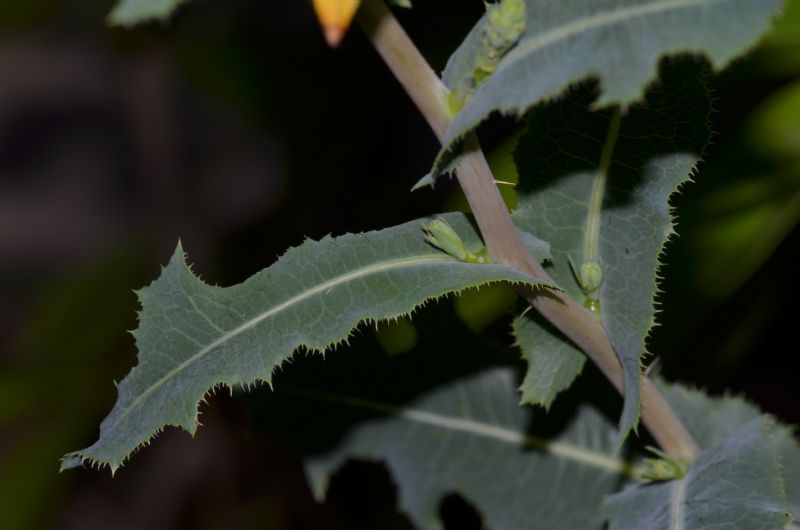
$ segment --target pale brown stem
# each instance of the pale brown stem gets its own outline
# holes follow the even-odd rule
[[[364,0],[357,19],[377,50],[428,122],[439,140],[443,139],[450,120],[444,100],[446,89],[382,0]],[[524,247],[495,183],[490,169],[474,135],[466,141],[466,152],[457,171],[457,176],[481,231],[489,253],[495,261],[514,267],[546,282],[554,283],[536,260]],[[528,289],[521,293],[532,306],[584,352],[598,367],[618,391],[623,391],[623,371],[619,360],[599,319],[564,293],[553,291],[539,291]],[[676,458],[693,458],[700,451],[689,433],[651,381],[645,377],[642,388],[643,398],[641,416],[643,422],[661,448]]]

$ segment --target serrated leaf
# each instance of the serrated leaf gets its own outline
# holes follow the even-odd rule
[[[434,167],[434,177],[451,169],[460,140],[493,112],[521,115],[538,103],[557,96],[570,85],[591,77],[599,80],[602,91],[596,105],[627,104],[641,99],[647,84],[655,78],[658,62],[665,55],[689,52],[701,53],[707,57],[715,68],[720,68],[751,47],[766,30],[781,5],[781,0],[599,0],[590,2],[579,0],[527,0],[526,34],[517,46],[500,62],[495,73],[485,81],[470,101],[457,115],[448,129],[443,148]],[[476,39],[469,39],[457,52],[459,65],[462,58],[474,53],[471,49],[479,44]]]
[[[740,398],[727,396],[722,398],[711,397],[697,390],[691,390],[678,385],[669,385],[658,381],[658,386],[665,398],[676,411],[684,424],[701,447],[709,447],[735,435],[736,431],[749,422],[761,415],[761,411],[754,405]],[[772,427],[773,446],[779,456],[780,464],[780,474],[784,481],[784,487],[789,511],[796,520],[800,520],[800,445],[796,439],[794,429],[778,424]]]
[[[188,0],[119,0],[109,16],[109,20],[113,25],[130,26],[152,20],[162,20],[168,17],[182,4]]]
[[[259,381],[271,382],[273,372],[299,348],[323,352],[346,340],[360,322],[392,319],[409,313],[428,300],[467,288],[500,281],[534,284],[538,281],[504,265],[467,263],[455,259],[425,243],[422,229],[426,219],[375,232],[310,241],[290,250],[271,266],[237,286],[223,288],[207,285],[189,270],[180,246],[158,280],[138,293],[142,306],[139,327],[135,333],[140,362],[118,386],[118,401],[100,428],[100,439],[92,446],[68,456],[64,463],[68,467],[83,461],[119,467],[129,454],[166,426],[178,426],[194,434],[197,427],[198,405],[209,390],[219,385],[248,386]],[[452,214],[444,216],[470,250],[480,251],[483,243],[464,214]]]
[[[752,420],[728,437],[699,455],[684,478],[661,483],[632,486],[609,498],[610,530],[705,530],[711,528],[727,528],[733,530],[782,530],[789,521],[783,496],[779,459],[773,444],[772,422],[761,417]]]
[[[404,406],[329,395],[310,396],[343,406],[369,409],[386,415],[362,425],[347,435],[337,449],[307,462],[307,474],[317,497],[324,497],[330,478],[348,457],[385,462],[398,485],[399,505],[420,529],[439,529],[438,512],[439,502],[446,494],[457,493],[476,506],[488,527],[494,530],[518,530],[523,528],[562,529],[602,529],[604,517],[601,508],[604,496],[616,488],[628,465],[611,455],[616,436],[615,428],[595,410],[587,406],[580,408],[567,427],[555,437],[542,436],[535,420],[531,431],[532,408],[518,406],[513,371],[496,369],[455,383],[429,393]]]
[[[646,349],[646,338],[654,323],[658,257],[673,229],[668,200],[682,182],[687,180],[706,142],[709,100],[702,81],[703,67],[687,60],[664,65],[662,83],[649,91],[643,103],[631,107],[620,119],[618,130],[612,128],[613,112],[588,109],[595,100],[589,85],[572,92],[570,96],[533,111],[527,132],[521,139],[514,156],[519,169],[518,208],[513,217],[518,226],[550,241],[554,258],[550,272],[555,281],[580,303],[599,304],[600,317],[624,368],[625,404],[620,422],[622,436],[637,424],[640,399],[640,365]],[[560,349],[572,360],[572,370],[544,394],[529,391],[535,402],[546,402],[550,394],[564,388],[578,372],[575,349],[569,344]],[[597,262],[602,278],[595,293],[589,294],[577,277],[584,262]],[[526,349],[524,356],[534,364],[552,364],[539,347]],[[549,332],[522,328],[540,337]],[[519,342],[524,347],[531,342],[523,336]],[[530,320],[526,326],[538,325]]]
[[[692,465],[687,476],[680,480],[646,485],[634,485],[609,499],[611,530],[703,529],[720,527],[734,530],[783,529],[787,522],[783,478],[791,488],[797,488],[796,465],[785,466],[787,459],[794,459],[800,451],[788,428],[777,424],[762,415],[758,408],[737,397],[713,398],[698,390],[657,382],[661,392],[703,451]]]
[[[444,384],[412,400],[380,399],[385,384],[419,365],[419,359],[410,359],[408,366],[368,367],[370,391],[356,381],[338,385],[336,392],[293,389],[293,395],[309,401],[304,418],[313,425],[347,411],[364,411],[370,415],[335,441],[335,447],[309,458],[306,468],[315,495],[323,498],[333,476],[348,458],[384,462],[397,484],[398,504],[419,529],[440,528],[437,515],[440,500],[447,494],[458,493],[478,509],[487,528],[498,530],[525,528],[555,530],[576,528],[601,530],[608,514],[603,492],[611,493],[631,482],[630,475],[640,472],[637,467],[614,457],[617,430],[607,418],[582,403],[570,414],[562,409],[555,415],[534,414],[534,409],[515,406],[514,377],[503,368]],[[789,431],[761,415],[758,409],[737,398],[711,398],[699,391],[658,383],[668,401],[704,450],[686,476],[687,504],[679,504],[681,491],[673,489],[676,482],[634,483],[623,495],[644,492],[646,505],[656,513],[670,505],[689,518],[701,513],[707,526],[669,526],[669,530],[703,528],[777,529],[787,522],[776,453],[775,434]],[[647,514],[626,503],[633,513],[620,514],[615,497],[613,530],[648,530]],[[459,344],[458,359],[472,356],[469,345]],[[565,422],[558,428],[541,425],[555,418]],[[358,397],[363,390],[370,398]],[[592,393],[589,386],[581,391]]]
[[[775,446],[777,451],[781,458],[781,473],[784,479],[784,485],[788,508],[796,524],[800,524],[800,447],[794,429],[779,427],[776,435]]]
[[[520,389],[522,394],[521,399],[522,403],[534,404],[549,409],[558,394],[570,387],[583,370],[587,358],[574,344],[538,314],[531,312],[514,319],[512,328],[516,343],[529,367]]]

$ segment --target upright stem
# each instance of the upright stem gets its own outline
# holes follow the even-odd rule
[[[386,6],[382,0],[364,0],[357,19],[379,53],[425,117],[438,138],[442,140],[450,121],[444,101],[445,88]],[[466,151],[457,172],[457,178],[466,196],[486,243],[488,252],[495,261],[514,267],[530,275],[546,281],[552,281],[536,259],[530,255],[524,247],[494,181],[491,171],[474,135],[466,143]],[[562,292],[527,290],[521,292],[528,302],[568,338],[586,353],[619,392],[623,392],[623,371],[619,360],[598,318]],[[698,452],[697,445],[652,382],[645,378],[642,387],[643,399],[641,415],[643,422],[661,447],[672,456],[678,458],[693,458]]]
[[[450,121],[444,98],[446,91],[436,75],[422,55],[418,53],[413,42],[381,0],[363,2],[357,15],[359,24],[372,41],[381,56],[429,124],[438,139],[442,141]],[[417,53],[408,53],[412,49]]]

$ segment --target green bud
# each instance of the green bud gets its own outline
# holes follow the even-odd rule
[[[652,458],[644,459],[641,475],[643,479],[654,481],[659,481],[679,479],[684,477],[688,471],[689,464],[687,462],[680,460],[674,458],[656,448],[651,447],[646,448],[660,458]]]
[[[599,263],[593,261],[583,262],[580,268],[580,282],[583,292],[588,296],[594,293],[601,286],[603,279],[603,272]]]
[[[426,241],[450,255],[461,261],[468,261],[472,254],[466,247],[460,237],[446,221],[439,217],[423,227],[426,235]]]
[[[451,256],[461,261],[469,263],[486,264],[490,262],[488,255],[485,249],[475,253],[469,250],[455,231],[445,220],[438,218],[423,227],[426,235],[425,239],[429,243],[445,252]]]

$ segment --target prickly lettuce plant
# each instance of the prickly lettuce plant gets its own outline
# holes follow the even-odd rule
[[[229,287],[209,286],[194,274],[180,245],[159,278],[138,293],[142,308],[137,331],[138,364],[118,386],[118,399],[93,445],[65,456],[62,467],[91,464],[117,471],[134,452],[167,426],[196,431],[199,403],[215,386],[246,387],[262,381],[274,386],[274,402],[309,408],[303,421],[326,426],[343,411],[359,411],[361,420],[344,424],[336,444],[308,455],[307,475],[315,493],[323,498],[332,475],[348,457],[384,461],[399,484],[399,505],[419,528],[438,528],[437,507],[443,495],[457,491],[477,507],[489,528],[731,529],[783,529],[800,516],[800,450],[790,431],[740,399],[706,397],[702,392],[646,377],[642,372],[648,336],[655,322],[660,256],[674,230],[669,198],[691,179],[709,137],[710,100],[704,79],[755,44],[780,8],[779,0],[502,0],[492,3],[452,56],[439,80],[380,0],[363,0],[355,17],[444,144],[421,188],[446,173],[455,173],[472,209],[472,216],[451,213],[371,232],[303,242],[244,283]],[[347,367],[346,342],[360,325],[415,314],[427,301],[499,281],[513,286],[520,295],[520,312],[513,324],[514,343],[526,363],[521,377],[506,358],[487,356],[480,340],[458,342],[458,359],[429,360],[438,347],[422,344],[403,357],[355,358],[350,361],[368,369],[371,381],[360,380]],[[519,177],[516,211],[507,212],[473,130],[494,112],[517,116],[524,127],[513,155]],[[272,375],[300,350],[323,353],[334,348],[345,350],[335,361],[321,361],[331,377],[300,377],[284,388]],[[120,0],[110,20],[125,25],[172,15],[180,0]],[[623,398],[620,414],[610,418],[578,378],[592,362]],[[359,1],[318,0],[313,3],[325,27],[344,31]],[[641,423],[660,447],[643,448],[631,434]]]

